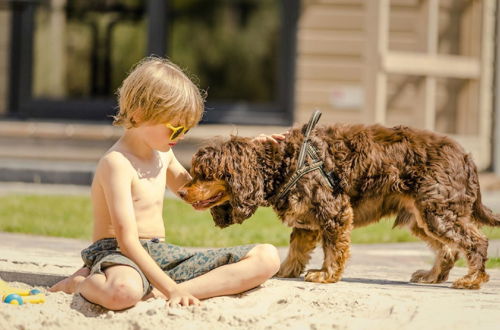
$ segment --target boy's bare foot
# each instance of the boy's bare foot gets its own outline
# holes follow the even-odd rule
[[[68,294],[75,293],[76,288],[80,282],[81,282],[90,274],[90,269],[83,267],[70,276],[58,282],[48,289],[49,292],[57,292],[62,291]]]

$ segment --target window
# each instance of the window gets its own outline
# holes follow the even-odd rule
[[[298,1],[272,0],[216,0],[208,2],[201,0],[150,0],[146,2],[138,0],[89,0],[53,1],[12,1],[13,32],[18,38],[13,37],[10,112],[24,117],[105,120],[116,112],[115,92],[133,64],[148,54],[165,55],[186,70],[200,87],[208,92],[206,115],[204,121],[210,123],[289,124],[292,120],[293,78],[296,20]]]

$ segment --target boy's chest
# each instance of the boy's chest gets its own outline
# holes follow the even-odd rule
[[[138,175],[133,179],[132,184],[132,197],[135,204],[140,204],[144,206],[155,204],[162,204],[163,202],[166,184],[166,171],[163,167],[161,170],[155,171],[156,173],[151,172],[146,175],[142,175],[138,171]]]

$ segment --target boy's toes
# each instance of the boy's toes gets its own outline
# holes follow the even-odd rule
[[[66,278],[58,282],[49,288],[47,291],[52,292],[59,292],[61,291],[67,293],[71,293],[67,291],[69,291],[68,284],[69,278]]]

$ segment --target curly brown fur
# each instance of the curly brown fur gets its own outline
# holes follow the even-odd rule
[[[460,252],[466,257],[469,267],[469,274],[453,283],[454,288],[476,289],[489,279],[485,271],[488,241],[478,228],[482,225],[500,226],[500,218],[482,205],[476,168],[470,156],[456,143],[447,137],[430,132],[401,126],[389,128],[378,125],[337,125],[316,127],[311,137],[312,144],[320,153],[326,172],[330,173],[335,185],[333,191],[325,183],[325,178],[317,171],[308,173],[297,182],[283,199],[277,201],[276,196],[296,168],[299,150],[303,140],[305,127],[292,129],[285,140],[277,144],[232,136],[228,141],[218,141],[199,150],[193,158],[191,171],[193,179],[182,191],[186,201],[209,208],[216,224],[221,227],[242,222],[251,216],[259,206],[272,206],[283,222],[293,228],[289,255],[282,265],[279,275],[286,277],[296,277],[302,273],[316,244],[322,242],[325,258],[321,269],[308,271],[304,278],[308,281],[323,282],[339,281],[349,255],[350,233],[353,228],[370,224],[382,218],[396,215],[395,226],[408,226],[412,233],[427,242],[436,254],[435,264],[430,271],[416,271],[411,278],[411,282],[436,283],[445,281]]]

